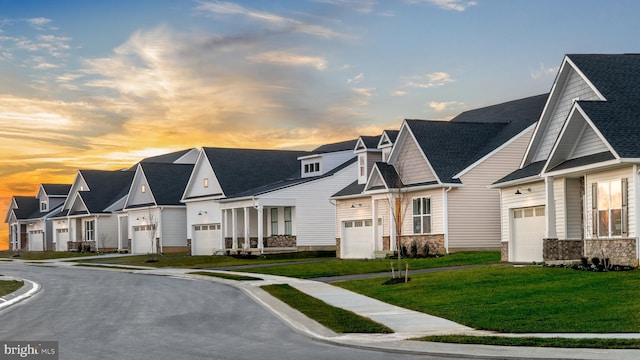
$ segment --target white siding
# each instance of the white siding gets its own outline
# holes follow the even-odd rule
[[[575,70],[571,69],[565,85],[559,94],[559,96],[551,113],[546,119],[548,122],[541,141],[533,161],[534,162],[547,159],[573,104],[574,99],[585,100],[598,100],[597,94],[593,90]]]
[[[108,215],[106,216],[98,216],[95,224],[96,238],[97,245],[99,249],[107,248],[108,249],[118,249],[118,234],[117,215]]]
[[[341,238],[341,230],[342,222],[346,220],[365,219],[371,219],[372,215],[371,198],[364,196],[364,197],[341,200],[336,200],[336,210],[335,233],[336,238]]]
[[[539,182],[530,183],[522,185],[502,188],[501,191],[501,209],[500,213],[501,229],[501,242],[508,242],[511,236],[510,228],[511,226],[511,218],[512,210],[518,208],[538,206],[545,205],[545,199],[546,195],[545,190],[545,185],[544,181],[537,181]],[[514,193],[520,188],[521,194],[517,195]],[[527,190],[531,188],[531,192]]]
[[[187,224],[186,229],[186,239],[193,239],[193,225],[209,224],[216,223],[221,223],[222,215],[220,205],[216,200],[203,200],[199,201],[193,201],[186,203]]]
[[[162,241],[162,246],[186,246],[187,244],[184,230],[186,226],[186,208],[166,208],[162,210],[160,220],[161,218],[160,234]]]
[[[336,221],[336,208],[328,199],[334,194],[353,182],[356,178],[357,163],[353,163],[345,168],[330,176],[266,194],[260,197],[268,203],[268,199],[295,199],[295,220],[292,225],[293,231],[297,238],[297,246],[335,246],[335,227],[340,225]],[[370,197],[367,201],[359,202],[361,208],[368,206],[371,215],[370,202]],[[351,200],[345,200],[350,205],[355,202]]]
[[[566,191],[567,199],[565,204],[566,210],[566,239],[573,240],[582,239],[582,221],[583,211],[582,213],[583,201],[581,196],[582,190],[582,184],[579,178],[568,178],[566,181]]]
[[[397,157],[397,159],[401,159],[392,164],[396,169],[405,185],[427,182],[436,180],[435,176],[431,170],[421,150],[411,136],[407,136],[404,141]]]
[[[565,217],[566,211],[565,183],[565,178],[556,178],[553,183],[554,193],[554,197],[556,230],[556,234],[559,239],[565,239],[566,237]],[[551,205],[547,203],[547,208],[546,215],[550,215],[553,214],[550,209]]]
[[[139,167],[133,180],[131,189],[130,189],[127,201],[126,206],[149,204],[154,203],[153,195],[147,181]]]
[[[578,141],[577,145],[570,158],[576,158],[589,155],[603,152],[609,150],[600,138],[590,126],[587,126],[581,137]]]
[[[636,237],[636,225],[634,221],[636,209],[634,200],[635,196],[633,183],[634,179],[633,172],[633,168],[630,166],[628,167],[596,173],[588,174],[585,181],[587,190],[585,194],[585,209],[584,213],[585,219],[585,238],[591,238],[592,234],[593,218],[591,208],[592,210],[592,195],[591,190],[593,182],[594,183],[605,181],[616,181],[627,177],[628,185],[628,212],[627,216],[628,222],[628,237]]]
[[[185,194],[185,198],[198,197],[222,193],[221,187],[216,177],[206,156],[201,156],[192,173]],[[205,188],[205,179],[208,179],[208,186]]]
[[[447,194],[448,206],[449,248],[498,248],[500,244],[500,191],[496,189],[491,189],[487,187],[497,180],[506,175],[518,167],[533,132],[533,128],[520,137],[493,154],[461,177],[463,187],[453,189]]]

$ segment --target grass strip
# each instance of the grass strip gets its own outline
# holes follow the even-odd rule
[[[202,271],[198,271],[196,272],[190,272],[187,274],[197,275],[201,275],[205,276],[216,277],[230,280],[241,281],[246,281],[261,280],[263,279],[255,277],[240,275],[224,273],[218,273]]]
[[[254,265],[282,263],[315,260],[326,260],[326,257],[316,258],[306,258],[301,255],[297,257],[287,259],[278,257],[264,257],[246,258],[220,255],[192,256],[187,253],[171,253],[157,256],[154,256],[155,262],[148,262],[150,255],[141,255],[81,260],[77,260],[86,263],[95,263],[157,267],[159,268],[166,267],[196,269],[201,269],[245,265]]]
[[[312,278],[383,272],[389,272],[390,275],[392,265],[397,273],[398,269],[398,259],[347,260],[343,260],[335,259],[318,263],[306,263],[283,265],[275,267],[250,268],[241,270],[244,272],[249,272],[283,276],[301,278]],[[400,267],[404,272],[406,263],[411,270],[470,265],[475,265],[491,263],[496,263],[500,261],[500,253],[493,251],[477,251],[473,252],[465,252],[453,253],[445,256],[425,258],[409,258],[400,260]]]
[[[260,287],[275,297],[301,312],[305,315],[337,333],[392,333],[394,331],[383,325],[349,311],[332,306],[318,299],[308,295],[286,284],[265,285]]]
[[[16,291],[21,288],[24,284],[24,282],[22,281],[10,280],[11,281],[4,280],[0,282],[0,296],[4,296],[11,293]]]
[[[121,270],[148,270],[139,268],[122,266],[107,265],[95,264],[85,264],[81,263],[79,264],[74,264],[73,266],[79,267],[100,268],[118,269]]]
[[[453,335],[449,336],[431,336],[415,339],[419,341],[440,342],[450,343],[507,346],[546,347],[571,348],[588,348],[611,349],[640,349],[640,339],[615,339],[593,338],[583,338],[579,339],[571,338],[561,338],[557,337],[551,338],[523,337],[478,336],[470,336]]]
[[[14,257],[15,253],[12,249],[7,251],[0,251],[0,257],[5,259],[9,258],[13,258],[25,260],[46,260],[51,259],[70,258],[86,256],[94,256],[99,254],[96,254],[58,251],[47,251],[37,252],[21,251],[19,256],[15,256]]]
[[[335,282],[337,286],[392,304],[451,320],[476,329],[518,333],[640,333],[640,303],[637,299],[637,290],[640,286],[640,271],[610,272],[599,273],[538,266],[515,267],[507,265],[497,265],[460,270],[412,275],[411,283],[382,286],[382,278],[340,282]]]

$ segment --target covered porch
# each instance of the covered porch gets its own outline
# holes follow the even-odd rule
[[[293,251],[297,251],[297,241],[295,221],[295,199],[253,199],[247,200],[225,202],[221,203],[222,220],[221,225],[221,232],[224,243],[224,254],[258,254]]]

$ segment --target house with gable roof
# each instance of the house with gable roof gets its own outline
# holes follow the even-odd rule
[[[208,255],[239,251],[246,252],[285,251],[335,249],[335,241],[332,230],[334,225],[334,209],[327,199],[333,192],[352,180],[356,165],[353,153],[354,140],[320,146],[312,151],[259,150],[245,149],[203,148],[182,200],[187,206],[188,221],[187,232],[193,255]]]
[[[501,190],[502,260],[514,262],[536,262],[556,260],[572,260],[597,257],[609,259],[613,263],[623,265],[637,265],[640,254],[638,240],[639,211],[640,131],[640,54],[567,54],[563,60],[534,133],[518,168],[497,181],[493,186]]]
[[[138,164],[125,201],[122,212],[127,216],[129,247],[131,253],[138,254],[161,253],[187,251],[188,246],[184,231],[186,227],[186,207],[180,200],[195,165],[192,164],[142,162]]]
[[[539,95],[466,112],[449,121],[405,120],[402,125],[384,161],[368,162],[363,176],[359,173],[358,180],[335,194],[332,198],[336,203],[336,234],[338,253],[340,258],[371,258],[384,255],[402,247],[409,249],[413,243],[423,252],[440,253],[470,249],[500,249],[500,199],[498,190],[488,188],[495,180],[507,174],[511,166],[521,160],[547,95]],[[355,149],[370,157],[381,156],[372,149]],[[390,137],[382,136],[377,147],[384,148]]]
[[[41,184],[35,197],[23,196],[13,196],[9,208],[5,221],[9,226],[10,248],[15,251],[19,250],[38,251],[55,250],[56,243],[51,218],[59,212],[66,198],[69,191],[70,185],[66,184]]]
[[[78,170],[73,183],[68,191],[68,195],[60,212],[52,218],[53,230],[55,234],[56,251],[129,251],[128,242],[129,237],[128,224],[128,217],[122,210],[135,173],[137,164],[129,169],[119,170],[94,170],[84,169]],[[192,148],[142,159],[139,163],[192,163],[197,155],[198,151]]]
[[[112,251],[121,249],[122,237],[120,218],[113,212],[113,207],[125,198],[133,178],[134,172],[128,170],[118,171],[80,169],[77,173],[61,212],[53,219],[54,229],[56,236],[56,251]]]

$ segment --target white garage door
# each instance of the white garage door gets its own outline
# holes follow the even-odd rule
[[[368,219],[369,220],[356,220],[344,221],[342,225],[341,258],[374,258],[374,253],[372,240],[373,232],[372,220]]]
[[[30,231],[29,234],[29,251],[44,251],[44,234],[42,230],[37,230],[35,231]]]
[[[510,261],[517,262],[539,262],[543,260],[543,239],[545,235],[545,206],[533,207],[513,209],[513,235],[511,241],[513,259]]]
[[[193,233],[193,237],[191,245],[191,249],[192,255],[212,255],[215,251],[224,249],[222,244],[221,229],[219,222],[218,224],[194,225]]]
[[[156,231],[152,230],[152,225],[141,225],[139,226],[133,226],[133,235],[131,247],[131,253],[136,254],[141,254],[156,253],[156,240],[151,238],[156,236]]]
[[[54,244],[55,249],[58,251],[66,251],[68,250],[68,246],[69,234],[68,229],[64,228],[66,229],[56,229],[56,244]]]

